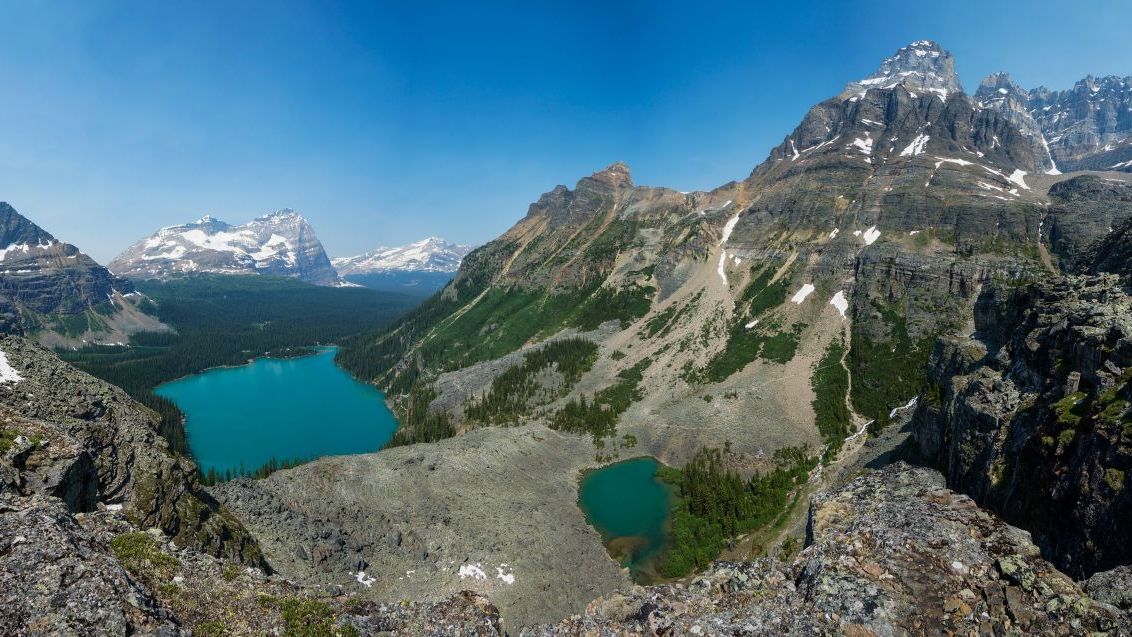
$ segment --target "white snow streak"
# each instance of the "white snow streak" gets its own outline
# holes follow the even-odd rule
[[[727,242],[733,231],[739,219],[740,213],[737,213],[728,220],[723,229],[721,239],[719,245],[723,245]]]
[[[905,404],[905,405],[895,408],[890,411],[889,418],[894,417],[898,412],[909,409],[915,406],[919,397],[914,397]]]
[[[460,566],[458,574],[461,580],[470,577],[477,580],[486,580],[487,576],[480,564],[465,564]]]
[[[726,252],[721,252],[719,262],[717,268],[717,272],[719,276],[725,285],[725,287],[728,283],[725,268],[727,257]]]
[[[800,305],[806,298],[810,294],[816,289],[812,284],[807,283],[803,285],[801,289],[792,297],[791,301]]]
[[[864,232],[863,237],[866,243],[866,245],[870,245],[875,242],[880,235],[880,231],[878,231],[874,225]]]
[[[931,136],[920,134],[910,144],[901,151],[900,156],[916,156],[923,153],[925,145],[929,140]]]
[[[843,291],[839,291],[830,299],[829,304],[834,306],[838,311],[843,319],[845,318],[848,307],[848,302]]]
[[[8,361],[6,353],[0,350],[0,383],[13,382],[11,383],[19,382],[23,380],[22,376],[12,367]]]

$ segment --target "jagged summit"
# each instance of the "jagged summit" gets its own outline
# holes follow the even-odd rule
[[[111,270],[122,276],[141,279],[164,278],[172,275],[198,272],[233,274],[259,273],[294,277],[320,285],[336,285],[339,280],[311,224],[300,214],[288,207],[258,217],[245,224],[234,226],[208,215],[195,222],[163,228],[153,235],[134,244],[109,263]]]
[[[591,175],[590,179],[600,182],[616,189],[632,187],[633,185],[629,166],[623,162],[618,161]]]
[[[945,101],[950,94],[964,92],[955,71],[953,55],[932,40],[919,40],[899,49],[893,56],[884,60],[876,72],[864,79],[851,83],[845,88],[844,93],[862,93],[871,88],[884,88],[888,89],[901,85],[911,92],[932,92]]]

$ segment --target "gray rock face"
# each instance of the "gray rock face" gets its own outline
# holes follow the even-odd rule
[[[0,609],[0,633],[7,635],[127,635],[131,634],[182,635],[173,616],[160,607],[150,592],[138,585],[94,535],[78,523],[57,498],[38,496],[25,498],[0,494]]]
[[[1132,217],[1132,183],[1093,175],[1083,175],[1054,184],[1050,189],[1049,194],[1051,203],[1044,230],[1052,252],[1062,257],[1066,269],[1073,269],[1083,263],[1082,259],[1088,259],[1087,252],[1095,241],[1102,239],[1115,246],[1125,241],[1120,233],[1113,234],[1113,230]],[[1099,271],[1117,272],[1107,267]]]
[[[1091,599],[1080,587],[1040,558],[1028,535],[979,509],[969,497],[948,491],[937,472],[898,464],[860,476],[839,490],[815,497],[810,510],[810,545],[789,565],[768,558],[750,562],[718,562],[687,585],[668,585],[609,595],[590,603],[585,613],[557,624],[524,630],[525,635],[621,634],[728,635],[1082,634],[1103,630],[1115,635],[1130,629],[1129,616]]]
[[[1030,142],[1040,172],[1056,175],[1060,172],[1055,161],[1041,125],[1028,110],[1029,94],[1019,86],[1005,73],[997,73],[989,76],[983,80],[975,94],[975,99],[981,108],[993,109],[1005,116],[1012,125],[1018,128]]]
[[[1132,77],[1107,76],[1102,78],[1088,76],[1068,90],[1052,91],[1043,87],[1030,91],[1027,109],[1043,130],[1054,159],[1061,170],[1109,170],[1132,171]]]
[[[158,416],[131,399],[125,392],[62,363],[54,354],[20,336],[0,338],[0,350],[21,380],[0,383],[0,428],[28,441],[13,448],[0,461],[0,465],[8,468],[2,489],[25,495],[56,496],[73,512],[90,511],[99,503],[119,506],[138,526],[159,528],[183,546],[255,565],[263,564],[257,543],[232,516],[218,505],[198,484],[192,461],[171,455],[158,431]]]
[[[253,273],[293,277],[318,285],[336,285],[339,279],[310,223],[293,210],[285,209],[255,219],[245,224],[234,226],[208,216],[189,224],[164,228],[153,235],[134,244],[109,263],[110,269],[120,276],[137,279],[153,279],[188,273],[248,274]]]
[[[1132,538],[1126,521],[1132,518],[1132,450],[1128,436],[1132,419],[1132,299],[1123,291],[1119,278],[1109,275],[1061,279],[1004,292],[991,287],[983,293],[976,308],[976,338],[941,340],[931,361],[930,385],[914,416],[913,429],[921,457],[943,470],[951,488],[967,493],[1011,522],[1032,531],[1047,556],[1064,571],[1079,578],[1132,560]]]
[[[928,92],[938,94],[944,102],[950,94],[963,92],[954,67],[954,59],[950,52],[946,51],[938,44],[929,40],[919,40],[899,49],[893,56],[883,61],[878,70],[867,78],[849,84],[843,92],[843,96],[872,88],[891,89],[899,85],[911,92]]]
[[[24,314],[58,317],[80,314],[97,306],[106,306],[114,293],[127,294],[133,292],[132,284],[115,276],[73,245],[59,242],[50,234],[20,214],[7,203],[0,202],[0,331],[21,333],[38,327],[26,323]]]

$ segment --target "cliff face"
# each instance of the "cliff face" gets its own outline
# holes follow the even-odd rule
[[[10,374],[0,385],[0,426],[8,443],[0,461],[0,492],[23,496],[41,495],[58,497],[71,513],[92,511],[104,505],[121,509],[136,525],[161,529],[183,546],[256,565],[264,564],[255,540],[198,485],[192,460],[171,455],[158,431],[158,416],[129,398],[124,391],[77,370],[59,360],[54,354],[20,336],[0,338],[0,347]]]
[[[951,488],[971,495],[981,504],[1000,512],[1006,520],[1033,531],[1038,544],[1058,567],[1078,577],[1132,561],[1132,549],[1127,521],[1132,518],[1132,384],[1132,301],[1121,279],[1112,275],[1069,277],[1008,291],[992,289],[984,292],[976,308],[976,334],[970,338],[941,339],[931,360],[930,384],[912,422],[920,456],[943,471]]]

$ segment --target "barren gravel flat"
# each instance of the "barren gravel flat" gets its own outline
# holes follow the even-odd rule
[[[463,589],[489,593],[511,627],[556,620],[582,611],[589,600],[632,584],[627,575],[608,555],[597,532],[588,524],[577,505],[580,470],[593,465],[594,446],[588,437],[566,436],[539,425],[510,428],[486,428],[437,443],[395,448],[373,454],[327,458],[256,481],[233,481],[212,490],[258,537],[273,568],[289,578],[344,586],[382,601],[443,597]]]

